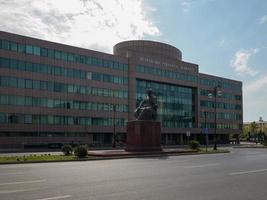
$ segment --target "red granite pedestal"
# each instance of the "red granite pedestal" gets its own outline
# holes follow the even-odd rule
[[[158,121],[138,120],[134,120],[136,121],[129,121],[127,124],[127,134],[126,149],[124,150],[131,152],[143,152],[162,151],[161,144],[161,123]]]

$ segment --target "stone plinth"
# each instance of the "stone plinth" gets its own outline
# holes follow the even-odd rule
[[[157,121],[137,120],[133,121],[129,121],[127,124],[127,136],[126,147],[126,151],[132,152],[153,151],[160,151],[162,150],[161,145],[161,123]]]

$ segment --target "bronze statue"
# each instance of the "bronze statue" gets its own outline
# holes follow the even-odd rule
[[[147,98],[140,103],[139,107],[136,108],[135,112],[135,116],[136,120],[156,120],[157,118],[157,108],[158,108],[156,96],[153,93],[152,89],[148,89],[150,90],[147,90]]]

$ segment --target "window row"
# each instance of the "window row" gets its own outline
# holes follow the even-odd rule
[[[124,90],[115,90],[103,88],[96,88],[85,86],[71,84],[67,84],[56,82],[42,81],[38,80],[26,79],[15,77],[0,76],[0,86],[5,87],[10,87],[26,89],[33,89],[47,91],[55,92],[70,93],[84,94],[89,95],[100,96],[113,97],[124,98],[128,98],[128,92]]]
[[[199,78],[199,84],[204,85],[211,86],[209,87],[214,87],[218,85],[221,85],[222,88],[225,88],[230,89],[234,91],[238,91],[238,92],[242,91],[242,86],[240,85],[227,82],[225,82],[217,80],[213,80],[201,78]]]
[[[194,114],[195,116],[194,112],[191,112],[186,111],[177,113],[176,112],[170,113],[160,113],[158,114],[158,118],[162,120],[163,121],[184,122],[189,122],[194,121],[195,117]]]
[[[3,49],[11,51],[15,51],[19,53],[28,54],[32,55],[37,56],[47,57],[51,59],[57,59],[62,60],[67,62],[71,62],[89,65],[97,66],[101,67],[114,69],[117,70],[128,71],[128,66],[127,64],[114,61],[108,60],[103,59],[90,56],[80,55],[68,52],[61,51],[53,49],[44,48],[39,46],[35,46],[28,44],[22,44],[10,41],[0,39],[0,49]]]
[[[217,119],[221,119],[236,120],[242,120],[242,116],[241,114],[233,113],[217,113]],[[209,119],[215,120],[214,119],[215,117],[214,112],[200,112],[200,116],[201,118],[205,118],[205,114],[206,114],[206,118]]]
[[[128,77],[109,75],[111,74],[107,74],[92,72],[88,72],[80,70],[72,69],[65,68],[42,64],[27,62],[11,59],[4,58],[0,58],[0,68],[6,68],[33,72],[50,74],[69,77],[73,78],[86,79],[105,82],[117,84],[128,84]]]
[[[143,65],[136,65],[136,72],[143,73],[145,73],[159,76],[166,77],[173,79],[189,81],[198,83],[198,79],[197,76],[195,76],[187,74],[180,73],[164,69],[157,68],[145,66]]]
[[[0,105],[5,105],[26,106],[43,107],[52,108],[73,109],[86,110],[107,111],[113,111],[115,108],[115,111],[120,112],[128,112],[128,105],[122,104],[115,104],[115,105],[107,103],[92,102],[80,101],[67,100],[59,99],[54,99],[35,97],[26,96],[6,95],[0,95]]]
[[[232,123],[228,123],[224,124],[226,123],[223,124],[217,123],[217,129],[241,129],[242,125]],[[207,128],[214,129],[215,126],[214,123],[208,123],[204,124],[206,123],[202,123],[200,124],[201,128]]]
[[[179,96],[182,94],[191,94],[191,96],[194,92],[193,88],[189,87],[180,86],[171,84],[161,83],[150,81],[145,80],[137,79],[136,84],[137,85],[137,89],[144,91],[145,91],[150,88],[152,88],[156,91],[155,92],[161,93],[159,94],[163,93],[167,95],[175,96]]]
[[[192,122],[188,122],[174,121],[170,121],[164,120],[166,121],[162,121],[162,126],[166,128],[192,128],[194,127],[194,123]]]
[[[219,102],[217,102],[217,104],[216,108],[223,109],[238,110],[242,110],[242,105],[240,104],[234,104]],[[200,102],[200,106],[203,107],[211,108],[215,108],[215,103],[211,101],[207,101],[201,100]]]
[[[234,100],[238,100],[241,101],[242,99],[242,95],[238,95],[229,93],[222,92],[222,96],[219,97],[222,98]],[[200,91],[200,95],[205,96],[209,96],[207,95],[211,92],[208,90],[201,89]]]
[[[0,113],[0,124],[30,124],[51,125],[85,125],[92,126],[90,125],[97,126],[111,126],[115,124],[116,125],[120,126],[124,126],[126,122],[125,119],[120,118],[116,118],[115,121],[111,118],[102,118],[80,117],[67,116],[45,115],[40,115],[22,114],[4,113]]]
[[[222,82],[215,80],[206,79],[202,78],[198,78],[197,76],[175,72],[168,70],[157,68],[140,65],[136,65],[136,72],[143,73],[151,74],[159,76],[166,77],[174,79],[181,80],[189,81],[197,83],[204,85],[207,85],[211,87],[214,87],[219,84],[223,87],[221,88],[226,88],[230,89],[234,91],[239,91],[239,93],[242,89],[242,86],[235,84],[226,82]]]
[[[176,94],[175,96],[170,95],[166,95],[169,93],[167,92],[163,93],[159,92],[155,92],[156,97],[158,102],[174,103],[183,104],[190,104],[194,103],[194,96],[191,94],[181,93],[180,95]],[[146,98],[147,94],[146,90],[144,90],[140,88],[139,87],[136,96],[137,100],[141,100]]]
[[[1,132],[0,135],[0,137],[87,137],[88,135],[88,133],[80,132]]]
[[[182,105],[178,106],[169,106],[163,107],[165,106],[159,107],[158,112],[159,114],[163,113],[161,114],[171,115],[169,116],[175,115],[179,116],[183,118],[185,117],[185,118],[189,116],[194,116],[194,109],[195,111],[194,107],[193,107],[189,105]],[[187,114],[190,113],[192,114]]]

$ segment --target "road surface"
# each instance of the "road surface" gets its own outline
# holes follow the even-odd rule
[[[76,162],[31,164],[4,165],[0,165],[0,200],[55,200],[59,199],[68,200],[101,200],[103,199],[114,200],[203,200],[266,200],[267,198],[267,149],[231,149],[232,153],[226,154],[198,155],[146,158]]]

